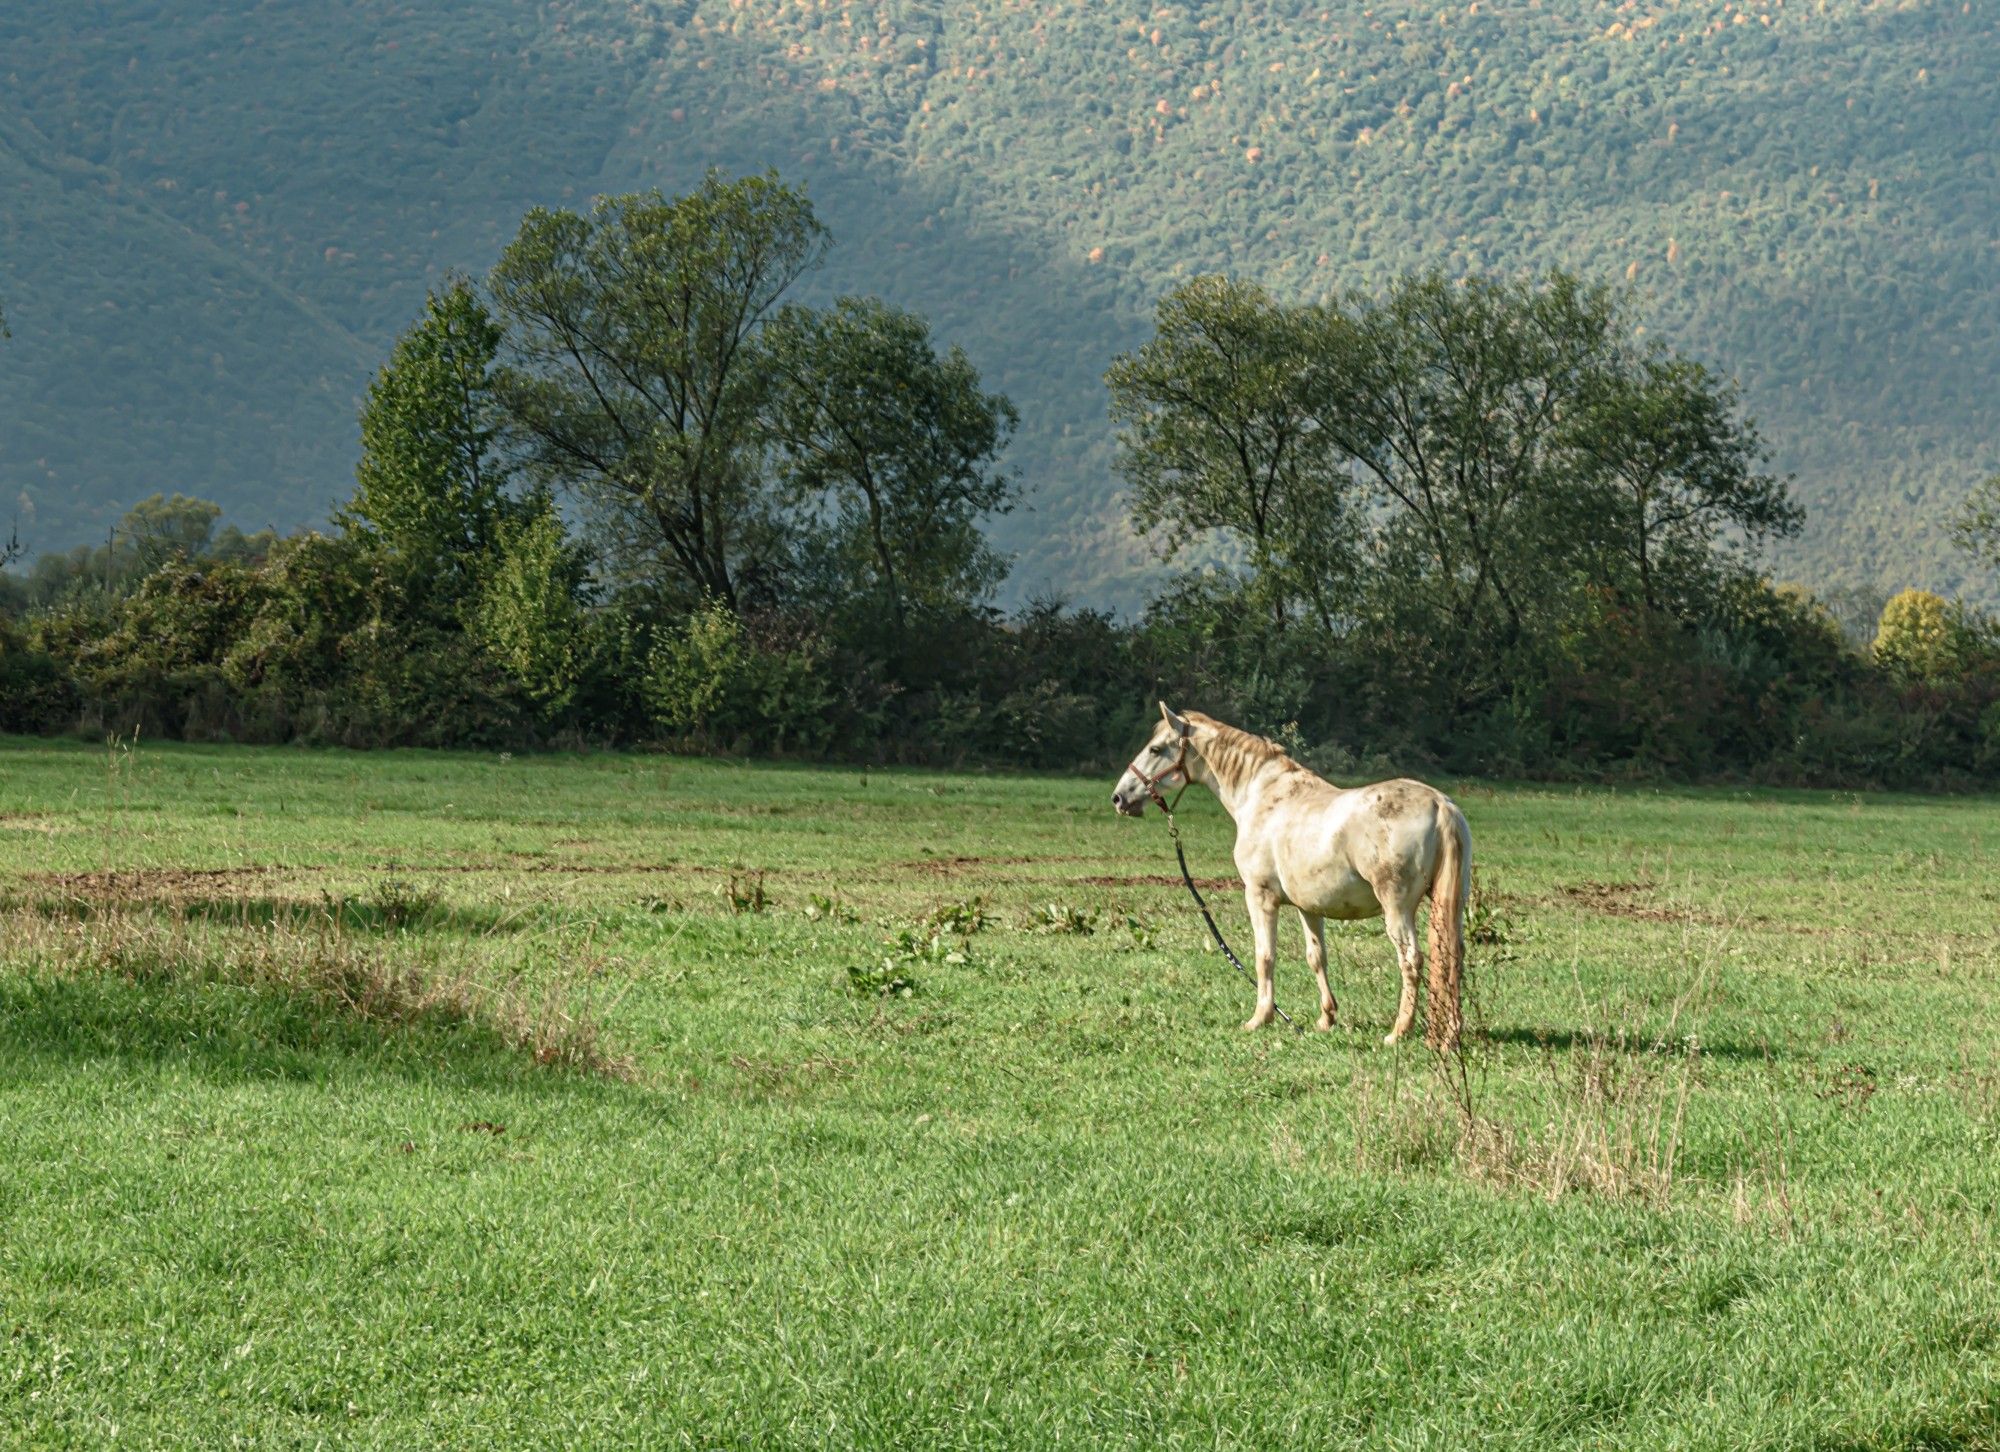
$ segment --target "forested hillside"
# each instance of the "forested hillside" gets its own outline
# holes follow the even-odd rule
[[[1778,566],[1818,587],[1969,586],[1946,544],[1945,518],[1974,479],[2000,465],[1992,422],[2000,353],[2000,6],[1920,0],[1741,0],[1203,5],[836,3],[360,3],[339,7],[76,2],[0,13],[0,289],[15,337],[0,345],[0,507],[18,507],[25,543],[55,548],[101,532],[128,502],[164,488],[215,497],[245,527],[313,519],[350,491],[360,389],[442,270],[486,268],[526,207],[641,185],[683,190],[709,166],[776,169],[806,187],[840,242],[813,292],[872,291],[928,314],[1021,409],[1013,458],[1030,502],[1002,523],[1001,543],[1020,554],[1015,585],[1129,605],[1144,561],[1118,510],[1101,371],[1143,334],[1152,299],[1191,273],[1226,268],[1296,298],[1380,285],[1414,266],[1511,270],[1557,264],[1628,283],[1652,328],[1739,376],[1811,518]]]

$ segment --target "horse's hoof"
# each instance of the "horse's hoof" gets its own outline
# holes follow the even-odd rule
[[[1315,1027],[1318,1031],[1325,1032],[1331,1031],[1334,1026],[1334,1020],[1331,1014],[1323,1014],[1316,1020]]]
[[[1266,1026],[1271,1020],[1267,1017],[1261,1017],[1253,1016],[1241,1025],[1242,1032],[1253,1032]]]
[[[1402,1036],[1394,1031],[1386,1035],[1383,1041],[1386,1045],[1393,1046],[1399,1043]]]

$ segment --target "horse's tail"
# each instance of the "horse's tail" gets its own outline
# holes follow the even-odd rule
[[[1464,964],[1464,918],[1471,874],[1471,840],[1465,817],[1455,804],[1444,801],[1437,812],[1440,846],[1429,892],[1431,902],[1428,929],[1429,981],[1426,1014],[1426,1042],[1433,1048],[1451,1053],[1458,1047],[1462,1025],[1461,989]]]

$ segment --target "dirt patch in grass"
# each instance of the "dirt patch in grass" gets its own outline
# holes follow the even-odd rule
[[[1093,860],[1085,857],[1069,856],[1001,856],[991,857],[955,855],[922,858],[888,864],[891,868],[933,876],[952,876],[977,869]]]
[[[393,863],[362,867],[358,870],[422,875],[435,874],[480,874],[503,873],[583,875],[650,875],[676,873],[703,875],[725,875],[730,869],[676,862],[642,863],[566,863],[536,859],[524,861],[437,864]]]
[[[1665,923],[1719,925],[1723,919],[1682,906],[1640,900],[1655,889],[1644,883],[1584,881],[1559,887],[1551,902],[1632,920]]]
[[[516,861],[512,862],[430,864],[394,862],[323,867],[296,867],[277,864],[249,864],[212,868],[164,867],[66,873],[22,873],[16,881],[69,896],[118,901],[171,898],[213,893],[220,887],[279,874],[303,880],[331,875],[381,874],[412,877],[501,873],[587,875],[724,874],[728,869],[681,863],[631,864],[574,864]]]
[[[1076,880],[1085,885],[1101,887],[1183,886],[1183,881],[1179,876],[1160,874],[1143,875],[1095,875],[1082,877]],[[1194,878],[1196,887],[1213,890],[1241,890],[1244,885],[1240,878],[1231,877]]]
[[[269,865],[242,865],[222,868],[181,868],[133,869],[71,873],[23,873],[22,880],[69,896],[116,901],[135,901],[215,892],[219,886],[287,870]]]

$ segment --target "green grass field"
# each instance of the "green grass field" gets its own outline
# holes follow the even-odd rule
[[[641,756],[522,757],[0,742],[0,1441],[9,1446],[1316,1447],[2000,1447],[2000,1080],[1994,802],[1795,793],[1596,791],[1448,783],[1472,821],[1478,865],[1471,1041],[1462,1076],[1415,1044],[1383,1047],[1397,976],[1377,924],[1331,930],[1343,1025],[1330,1035],[1240,1034],[1250,992],[1203,943],[1158,822],[1115,819],[1105,781],[735,765]],[[1199,873],[1228,874],[1228,824],[1209,797],[1183,813]],[[1278,1002],[1309,1021],[1310,981],[1288,922]],[[1218,890],[1225,928],[1242,934],[1241,899]]]

